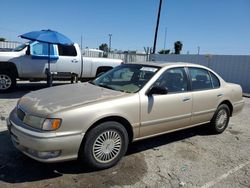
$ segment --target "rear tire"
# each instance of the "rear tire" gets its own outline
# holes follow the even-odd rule
[[[4,93],[9,92],[16,86],[16,76],[12,73],[8,71],[0,71],[0,93]]]
[[[96,127],[91,130],[87,133],[85,141],[82,144],[79,153],[79,159],[92,168],[99,169],[104,169],[109,168],[117,164],[120,160],[125,154],[127,150],[128,144],[128,134],[125,128],[121,124],[117,122],[110,121],[106,122],[100,124]]]
[[[216,134],[219,134],[223,132],[227,127],[229,122],[230,116],[230,111],[229,107],[225,104],[221,104],[217,109],[210,123],[211,131]]]

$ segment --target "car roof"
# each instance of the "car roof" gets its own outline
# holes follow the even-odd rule
[[[131,62],[127,64],[136,64],[140,65],[155,66],[160,67],[175,66],[188,66],[193,67],[208,68],[206,67],[201,65],[185,62],[174,62],[158,61],[150,61],[146,62]]]

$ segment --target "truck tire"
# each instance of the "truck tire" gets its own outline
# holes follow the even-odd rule
[[[0,93],[10,92],[16,85],[16,78],[15,74],[12,73],[8,71],[0,71]]]

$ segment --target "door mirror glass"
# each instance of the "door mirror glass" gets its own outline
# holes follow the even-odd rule
[[[168,93],[168,89],[164,87],[157,86],[153,86],[148,92],[148,93],[146,94],[150,96],[155,94],[158,95],[163,95]]]

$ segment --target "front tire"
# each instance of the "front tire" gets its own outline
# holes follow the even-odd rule
[[[230,111],[229,107],[225,104],[221,104],[217,109],[210,123],[211,131],[212,129],[213,133],[219,134],[223,132],[227,127],[229,122],[230,116]]]
[[[91,130],[87,133],[85,141],[83,142],[79,152],[79,158],[86,164],[90,167],[97,169],[102,169],[109,168],[117,164],[120,160],[125,154],[127,150],[128,144],[128,134],[125,128],[121,124],[117,122],[110,121],[106,122],[100,124]]]
[[[14,74],[10,72],[6,71],[0,71],[0,93],[3,93],[11,91],[16,85],[16,78]]]

